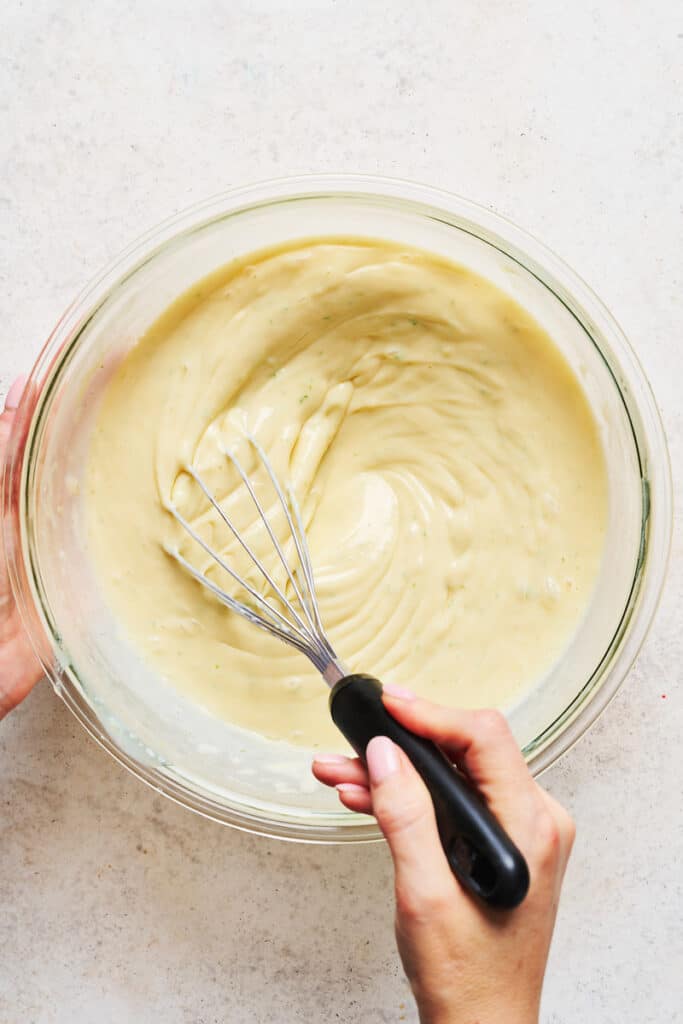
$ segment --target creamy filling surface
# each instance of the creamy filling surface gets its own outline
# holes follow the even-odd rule
[[[107,386],[93,433],[85,487],[88,540],[105,597],[130,640],[170,683],[220,717],[266,736],[316,747],[341,742],[326,710],[327,689],[306,659],[220,605],[163,550],[169,544],[235,595],[236,587],[168,514],[170,501],[232,566],[245,569],[244,554],[184,467],[193,465],[274,572],[277,563],[253,506],[225,451],[238,455],[282,538],[285,522],[244,435],[249,430],[267,452],[277,474],[295,493],[306,525],[323,621],[336,652],[346,664],[450,705],[504,707],[538,681],[566,647],[587,605],[599,569],[606,519],[606,472],[597,427],[579,383],[551,339],[519,305],[478,275],[418,250],[376,241],[321,239],[255,254],[214,274],[177,301],[128,354]]]

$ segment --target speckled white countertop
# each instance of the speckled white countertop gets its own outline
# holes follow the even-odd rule
[[[683,11],[674,0],[644,5],[625,0],[458,0],[272,0],[118,1],[5,0],[0,16],[3,56],[0,65],[0,391],[31,363],[56,319],[82,285],[134,236],[181,207],[227,187],[266,177],[309,171],[368,171],[419,179],[462,193],[513,218],[546,241],[583,275],[610,306],[638,350],[664,413],[679,500],[682,444]],[[203,821],[145,789],[95,746],[43,683],[0,727],[0,1024],[147,1024],[290,1024],[416,1022],[416,1014],[394,950],[389,859],[384,847],[308,848],[253,838]],[[663,607],[637,666],[600,722],[545,780],[577,818],[579,830],[547,977],[543,1017],[545,1024],[668,1024],[683,1019],[681,740],[683,733],[682,542],[678,532]]]

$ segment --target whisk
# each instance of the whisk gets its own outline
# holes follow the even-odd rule
[[[189,464],[183,469],[197,485],[258,574],[262,590],[226,560],[200,534],[171,501],[167,507],[172,516],[215,563],[237,584],[244,596],[243,601],[228,593],[204,572],[198,569],[174,546],[165,548],[181,567],[232,611],[298,650],[309,659],[331,689],[329,703],[331,718],[361,758],[373,736],[387,736],[401,747],[423,779],[431,795],[442,846],[454,874],[467,889],[491,907],[511,908],[523,901],[529,886],[529,872],[524,858],[462,774],[449,761],[436,745],[410,732],[391,716],[383,704],[381,682],[368,674],[348,673],[326,636],[316,594],[313,569],[300,511],[293,491],[282,487],[260,443],[250,434],[245,438],[270,480],[284,518],[289,541],[281,544],[250,477],[235,454],[226,448],[224,454],[235,469],[256,510],[284,574],[284,586],[277,582],[277,572],[267,567],[199,473]]]

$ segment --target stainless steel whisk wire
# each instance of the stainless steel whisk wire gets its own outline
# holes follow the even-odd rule
[[[225,447],[222,452],[235,468],[251,499],[272,543],[300,609],[288,597],[239,530],[198,472],[189,463],[182,468],[196,483],[220,518],[267,584],[288,615],[272,604],[206,542],[171,501],[166,503],[167,510],[199,546],[241,587],[247,592],[263,614],[229,594],[181,554],[177,547],[166,546],[166,550],[195,580],[203,585],[222,603],[248,620],[303,653],[312,663],[330,686],[346,675],[346,671],[336,655],[325,633],[318,605],[311,559],[300,510],[293,491],[289,487],[286,495],[263,448],[250,433],[245,438],[257,454],[274,488],[296,551],[299,566],[292,568],[277,537],[249,476],[234,453]]]

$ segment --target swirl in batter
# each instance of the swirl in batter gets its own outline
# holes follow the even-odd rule
[[[87,513],[89,542],[107,599],[134,645],[170,683],[230,722],[274,738],[312,746],[341,742],[328,717],[326,686],[304,658],[218,604],[163,551],[170,542],[202,570],[211,563],[164,510],[170,500],[228,559],[238,558],[231,537],[182,467],[194,464],[260,549],[254,514],[223,453],[230,447],[253,469],[242,434],[247,426],[265,448],[279,477],[293,485],[307,528],[323,620],[336,652],[352,670],[367,671],[450,705],[505,707],[546,672],[571,638],[589,599],[599,567],[606,519],[606,473],[597,428],[579,383],[545,331],[511,299],[474,273],[420,251],[387,243],[329,239],[255,254],[214,274],[171,307],[124,360],[105,392],[92,441],[87,476]]]

